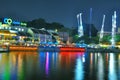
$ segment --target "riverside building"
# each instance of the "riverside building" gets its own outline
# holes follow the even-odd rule
[[[48,31],[44,29],[43,29],[27,28],[26,25],[27,27],[27,23],[17,21],[13,20],[10,18],[1,18],[0,21],[0,45],[29,45],[27,46],[32,45],[37,45],[45,43],[45,44],[48,43],[52,43],[53,41],[53,35],[50,34],[49,31]]]

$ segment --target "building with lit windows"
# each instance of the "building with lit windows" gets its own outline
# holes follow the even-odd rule
[[[53,42],[54,42],[59,39],[58,34],[59,33],[50,33],[50,31],[48,31],[43,28],[41,29],[29,28],[25,27],[28,25],[26,23],[20,22],[13,20],[10,18],[1,18],[0,21],[0,41],[1,39],[0,44],[3,45],[29,45],[44,44],[49,44]]]
[[[31,33],[35,34],[33,35],[34,37],[34,42],[42,44],[46,44],[47,43],[52,42],[52,36],[47,30],[43,29],[39,29],[31,28],[32,32]]]
[[[21,22],[15,21],[10,18],[1,18],[0,21],[0,38],[1,42],[0,40],[1,43],[0,44],[3,45],[11,45],[15,44],[19,42],[23,42],[22,43],[24,42],[24,38],[28,37],[28,33],[27,32],[28,28],[25,26],[28,24]]]

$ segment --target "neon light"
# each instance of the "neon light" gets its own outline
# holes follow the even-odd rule
[[[9,18],[4,18],[4,23],[7,23],[7,19]]]
[[[4,23],[6,23],[10,25],[12,23],[12,19],[8,18],[4,18]]]
[[[85,52],[85,48],[72,47],[60,47],[60,51],[76,51]]]
[[[13,21],[13,24],[17,24],[20,25],[20,22]]]
[[[28,25],[25,23],[16,21],[12,21],[12,19],[8,18],[4,18],[4,23],[6,24],[10,24],[8,25],[14,24],[24,26]]]
[[[20,25],[24,26],[28,25],[26,23],[22,23],[21,21]]]

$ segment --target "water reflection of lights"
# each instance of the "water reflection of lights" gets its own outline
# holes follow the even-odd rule
[[[93,53],[90,53],[90,75],[92,75],[93,71]]]
[[[99,53],[98,62],[98,80],[104,80],[104,67],[102,55]]]
[[[75,73],[75,80],[83,80],[83,76],[84,78],[83,74],[84,76],[83,65],[81,58],[79,57],[77,60],[76,64]]]
[[[52,54],[52,68],[53,66],[55,70],[56,69],[58,64],[58,52],[54,52],[50,54]]]
[[[85,55],[82,56],[82,61],[85,62]]]
[[[0,54],[0,61],[2,58],[2,54]]]
[[[95,68],[97,65],[97,61],[98,55],[99,54],[95,53]]]
[[[120,54],[119,53],[118,60],[118,75],[119,75],[120,75],[120,58]],[[119,80],[120,78],[119,76]]]
[[[115,57],[113,53],[110,53],[109,68],[109,75],[108,73],[109,77],[109,80],[117,80],[116,70],[115,66],[116,68],[115,63]]]
[[[49,53],[47,51],[46,56],[46,64],[44,65],[46,65],[45,69],[46,73],[46,75],[48,75],[49,69]]]
[[[106,55],[106,61],[108,65],[108,58],[109,56],[107,52]]]
[[[92,66],[93,58],[93,53],[90,53],[90,63]]]

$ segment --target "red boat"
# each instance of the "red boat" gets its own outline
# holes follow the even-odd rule
[[[85,52],[85,48],[77,47],[60,47],[60,51],[76,51]]]

